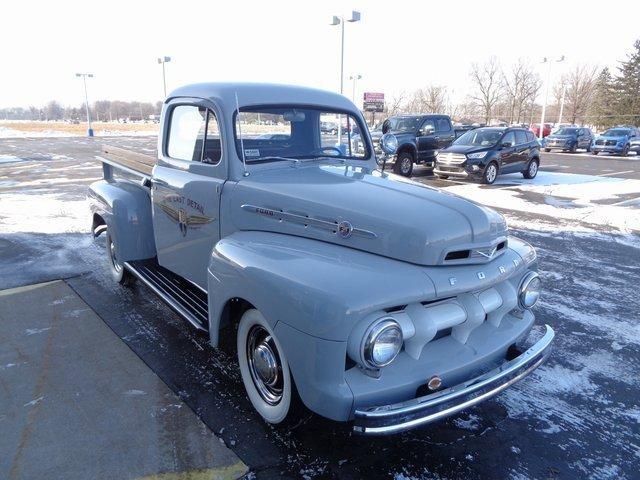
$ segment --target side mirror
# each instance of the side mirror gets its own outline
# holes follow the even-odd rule
[[[382,128],[382,133],[385,134],[389,132],[391,125],[389,120],[387,119],[383,121]]]
[[[423,135],[424,136],[433,134],[435,130],[433,126],[424,126],[420,131],[421,135]]]
[[[388,155],[392,155],[395,154],[398,148],[398,141],[395,135],[390,133],[386,133],[381,137],[380,142],[380,146],[384,153]]]

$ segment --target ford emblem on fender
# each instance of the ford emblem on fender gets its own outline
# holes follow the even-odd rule
[[[347,221],[343,221],[338,224],[338,234],[343,238],[349,238],[351,235],[353,231],[353,227],[351,223]]]

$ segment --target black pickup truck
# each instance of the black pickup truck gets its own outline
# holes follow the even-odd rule
[[[438,150],[448,147],[455,138],[455,132],[450,117],[446,115],[434,114],[423,114],[421,115],[405,115],[391,117],[385,120],[381,130],[373,130],[371,133],[378,158],[382,161],[381,151],[378,151],[380,137],[385,133],[392,133],[398,138],[398,145],[397,154],[386,159],[387,163],[394,163],[394,172],[404,176],[411,176],[414,163],[433,168]]]

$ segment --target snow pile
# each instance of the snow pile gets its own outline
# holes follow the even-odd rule
[[[9,155],[0,155],[0,164],[7,163],[11,163],[23,161],[24,160],[20,158],[15,156]]]

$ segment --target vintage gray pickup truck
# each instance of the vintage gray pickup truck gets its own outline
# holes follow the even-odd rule
[[[91,184],[89,193],[94,237],[106,232],[107,253],[112,276],[123,285],[139,279],[197,329],[207,332],[212,346],[217,347],[221,333],[234,335],[240,372],[251,404],[266,421],[278,425],[306,408],[332,420],[352,422],[354,431],[363,434],[388,434],[427,424],[484,401],[531,373],[547,359],[555,332],[548,326],[538,340],[523,346],[534,323],[533,308],[540,294],[536,253],[528,243],[509,235],[505,221],[497,212],[459,197],[380,170],[364,118],[352,102],[338,94],[312,89],[282,85],[212,83],[187,86],[173,91],[163,104],[157,158],[106,146],[102,155],[104,179]],[[381,146],[391,155],[398,143],[391,133],[381,139]],[[322,134],[322,121],[345,126],[336,133]]]

